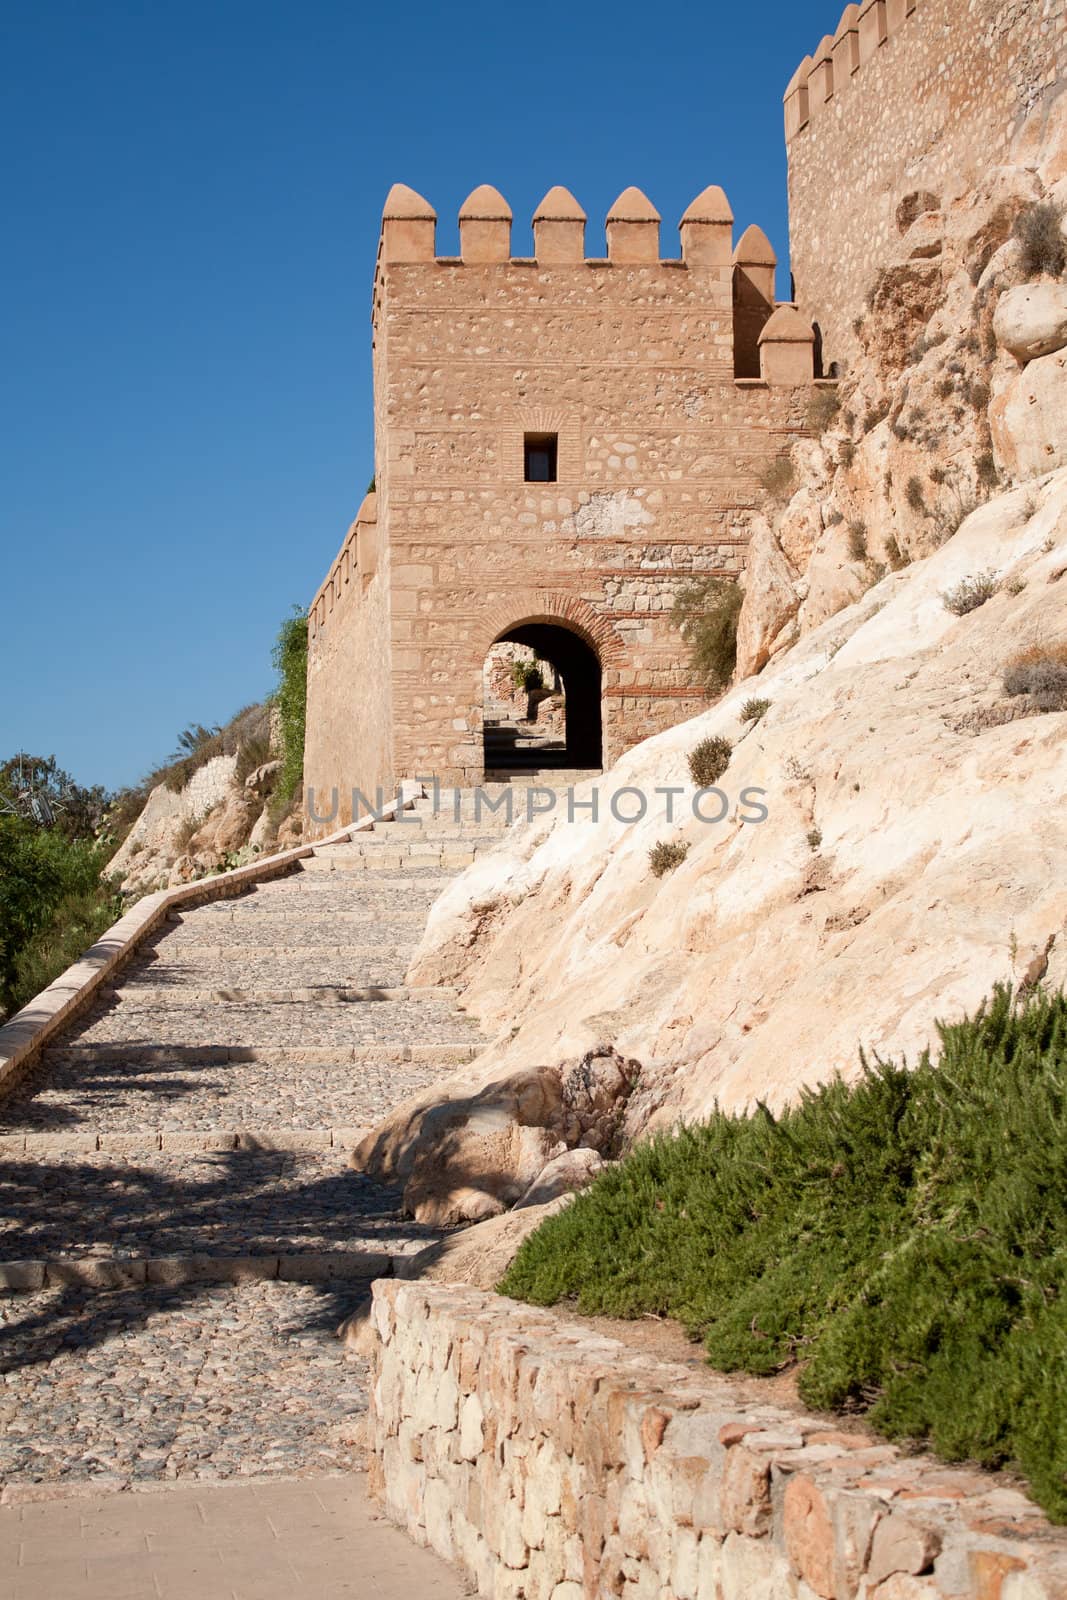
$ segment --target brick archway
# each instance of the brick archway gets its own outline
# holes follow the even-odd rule
[[[604,671],[621,667],[625,660],[625,648],[610,621],[579,598],[542,591],[518,591],[495,604],[480,618],[475,639],[475,651],[482,661],[492,645],[505,634],[519,627],[540,623],[564,628],[576,634],[594,651]]]

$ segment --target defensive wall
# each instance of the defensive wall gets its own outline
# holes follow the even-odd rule
[[[460,211],[460,256],[437,257],[434,208],[399,184],[385,206],[374,289],[375,493],[367,497],[310,609],[306,776],[322,812],[338,789],[338,821],[348,820],[352,786],[366,794],[417,773],[467,785],[483,777],[482,668],[490,646],[504,638],[528,644],[560,668],[567,693],[568,766],[599,767],[639,740],[699,711],[706,702],[669,614],[679,587],[697,575],[738,576],[744,567],[748,513],[760,498],[759,473],[804,431],[813,375],[812,328],[794,307],[775,303],[775,252],[758,226],[734,241],[732,212],[721,188],[707,188],[680,220],[680,256],[661,259],[659,214],[639,190],[625,190],[607,216],[605,257],[587,255],[585,213],[566,189],[551,190],[534,215],[534,258],[510,256],[511,209],[494,188],[477,188]]]
[[[1008,156],[1021,120],[1062,89],[1067,61],[1067,0],[868,0],[847,5],[837,25],[800,64],[785,93],[785,130],[788,149],[791,261],[796,293],[821,332],[824,363],[847,362],[857,347],[852,327],[880,268],[918,210],[932,209],[973,184]]]

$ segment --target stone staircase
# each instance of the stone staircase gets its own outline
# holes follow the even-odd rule
[[[80,1017],[0,1105],[0,1326],[0,1483],[227,1476],[248,1470],[309,1471],[352,1464],[351,1421],[365,1406],[365,1388],[333,1332],[362,1281],[391,1272],[393,1258],[419,1248],[435,1235],[402,1217],[398,1193],[376,1186],[348,1166],[348,1154],[366,1129],[400,1101],[472,1058],[484,1042],[450,990],[407,989],[403,977],[433,901],[452,876],[496,843],[507,822],[468,793],[448,793],[341,845],[322,846],[288,876],[263,883],[239,897],[181,911],[134,956],[92,1011]]]

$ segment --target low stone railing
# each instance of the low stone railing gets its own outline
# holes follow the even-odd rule
[[[584,1326],[479,1291],[385,1280],[374,1284],[373,1320],[378,1337],[372,1398],[372,1485],[391,1519],[464,1571],[482,1594],[509,1600],[568,1600],[628,1594],[655,1600],[1060,1600],[1067,1591],[1067,1541],[1023,1494],[999,1479],[905,1454],[836,1422],[752,1400],[752,1386],[705,1369],[650,1360]]]
[[[244,866],[141,898],[80,958],[0,1028],[0,1097],[55,1036],[89,1005],[142,943],[158,930],[171,912],[236,896],[259,883],[287,874],[320,847],[341,842],[373,826],[374,817],[367,816],[332,834],[248,863]],[[378,815],[388,819],[400,809],[409,809],[423,792],[420,784],[402,784],[399,796],[384,806]]]

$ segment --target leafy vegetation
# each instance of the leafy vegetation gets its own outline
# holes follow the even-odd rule
[[[276,805],[283,809],[290,805],[302,784],[307,694],[307,612],[299,607],[294,607],[292,614],[283,622],[274,647],[272,659],[278,675],[278,683],[273,699],[279,715],[282,766],[275,790]]]
[[[739,717],[742,722],[756,722],[762,719],[771,706],[770,699],[753,697],[746,701],[740,710]]]
[[[688,763],[692,779],[699,787],[704,788],[714,785],[727,769],[732,753],[732,745],[725,737],[715,736],[700,741],[689,754]]]
[[[783,502],[789,499],[795,485],[796,475],[794,464],[789,456],[781,456],[775,458],[757,473],[758,480],[770,500]]]
[[[533,693],[544,688],[544,678],[542,672],[535,662],[521,659],[513,662],[511,668],[511,679],[514,686],[517,690]]]
[[[866,523],[860,518],[849,523],[848,532],[848,546],[850,558],[855,561],[865,561],[868,556],[868,532]]]
[[[648,1313],[678,1318],[719,1368],[768,1374],[799,1364],[799,1393],[812,1406],[866,1411],[872,1424],[892,1437],[929,1442],[943,1457],[1017,1466],[1030,1480],[1031,1492],[1053,1517],[1067,1519],[1067,1414],[1061,1402],[1067,1359],[1067,997],[1035,992],[1019,1003],[1001,986],[972,1018],[939,1028],[940,1060],[926,1052],[915,1069],[876,1058],[852,1087],[834,1080],[776,1118],[763,1106],[753,1116],[725,1116],[644,1142],[526,1241],[500,1286],[503,1293],[542,1305],[572,1297],[583,1312],[632,1317]]]
[[[122,913],[115,891],[101,876],[114,844],[97,836],[109,801],[103,788],[79,788],[52,758],[14,757],[0,768],[0,1012],[6,1018],[50,982]]]
[[[945,608],[957,616],[961,617],[980,607],[996,593],[999,587],[999,581],[996,572],[987,571],[978,574],[968,575],[952,588],[941,595]]]
[[[661,877],[681,865],[688,855],[689,843],[681,841],[673,842],[659,841],[649,852],[650,868],[654,876]]]
[[[690,668],[710,696],[720,691],[728,684],[736,663],[738,619],[743,599],[743,589],[735,580],[707,576],[684,585],[677,594],[672,611],[672,620],[688,646]]]

